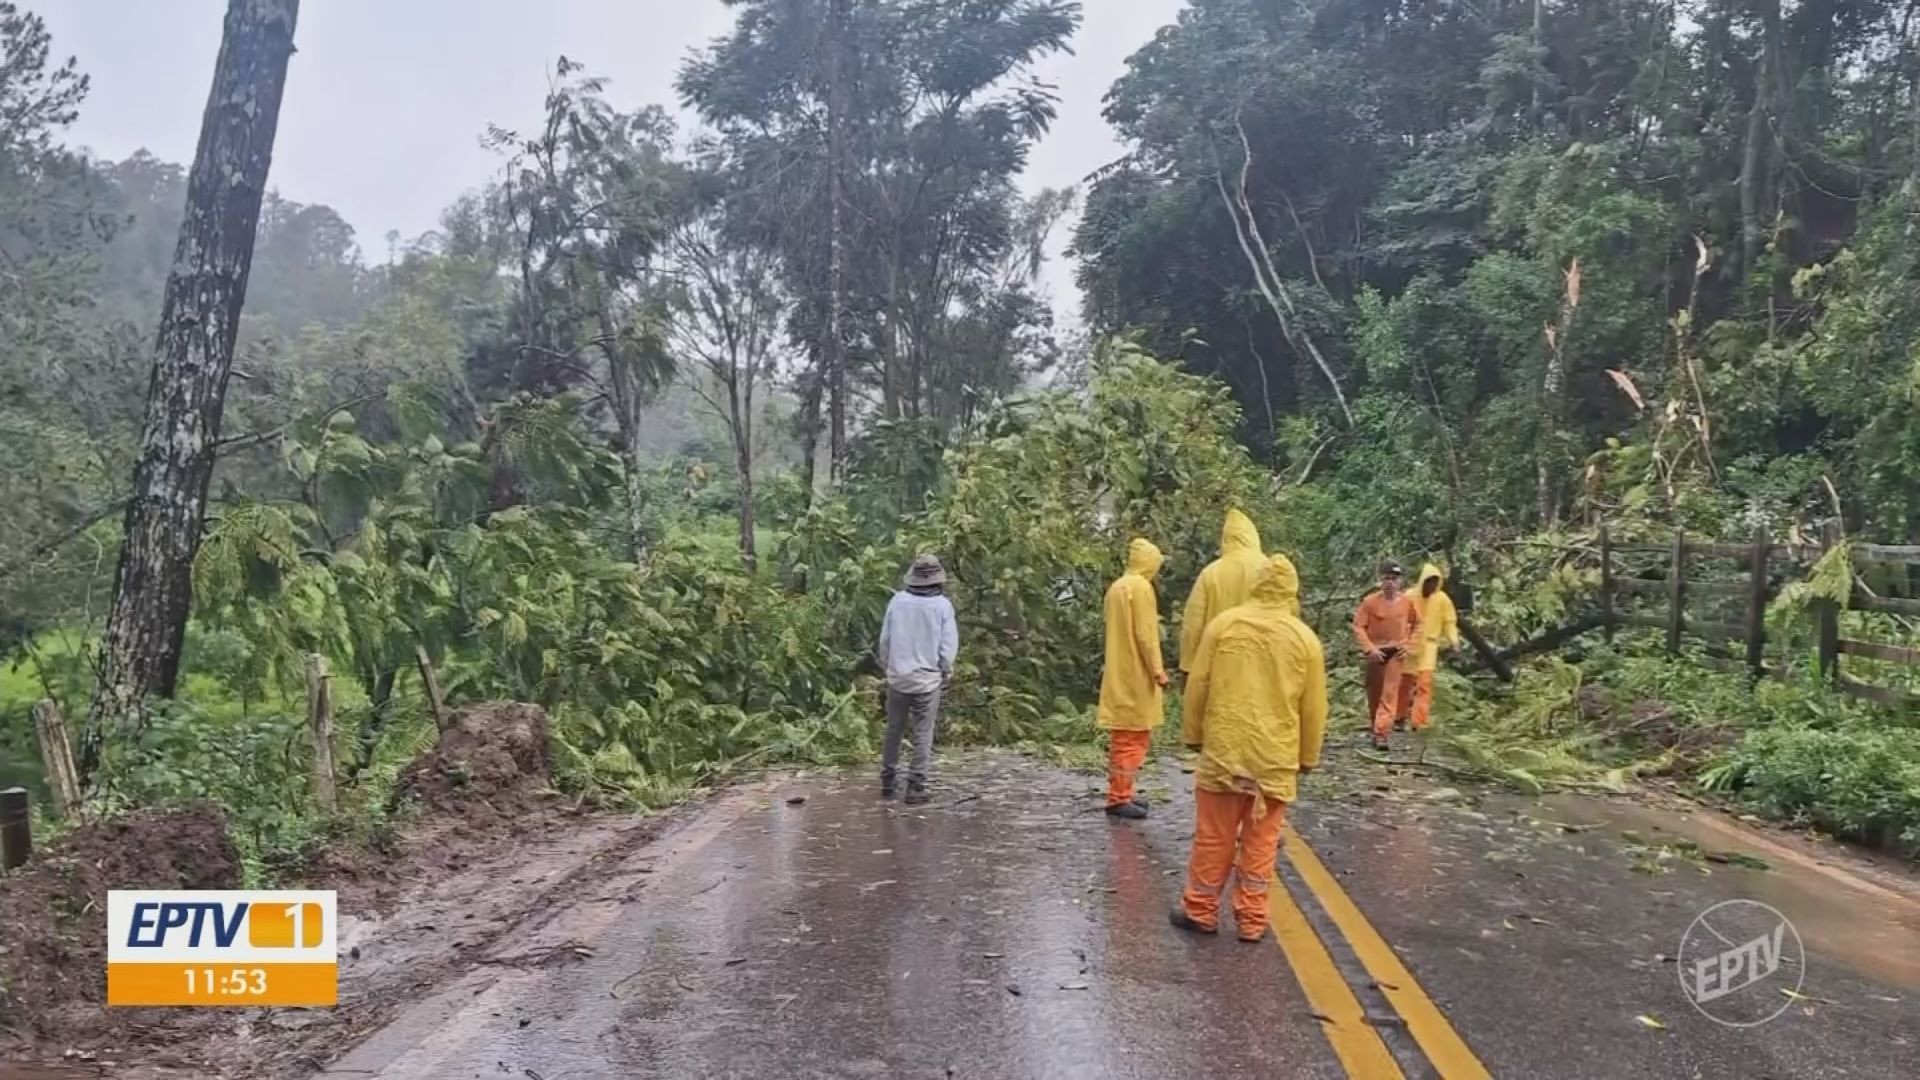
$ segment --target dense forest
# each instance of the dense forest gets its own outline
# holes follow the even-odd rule
[[[1920,161],[1920,63],[1906,6],[1874,3],[1561,3],[1480,5],[1202,0],[1137,55],[1109,98],[1107,115],[1133,151],[1093,181],[1077,239],[1089,315],[1102,331],[1145,330],[1147,345],[1228,382],[1245,409],[1247,440],[1297,478],[1338,477],[1378,494],[1342,504],[1407,547],[1447,547],[1468,530],[1541,528],[1616,511],[1668,513],[1710,532],[1744,529],[1729,513],[1785,525],[1839,513],[1849,528],[1904,542],[1920,535],[1920,444],[1906,246]]]
[[[595,73],[558,57],[537,126],[480,132],[499,160],[430,232],[369,255],[339,213],[263,193],[239,281],[245,294],[213,405],[198,525],[185,537],[191,612],[147,637],[126,637],[149,506],[153,423],[166,413],[171,287],[195,219],[195,164],[93,160],[67,144],[89,82],[28,9],[0,10],[0,753],[10,774],[32,774],[31,702],[49,697],[72,719],[91,796],[110,807],[208,796],[234,814],[258,875],[334,826],[308,802],[303,715],[305,657],[325,656],[340,683],[342,796],[357,823],[382,817],[396,767],[433,740],[439,708],[492,697],[537,702],[553,713],[563,782],[591,798],[654,803],[753,763],[858,760],[873,750],[870,638],[903,565],[921,549],[946,560],[965,637],[948,737],[1086,756],[1101,594],[1134,534],[1168,551],[1160,597],[1169,622],[1235,505],[1298,563],[1344,697],[1357,696],[1341,624],[1377,558],[1437,558],[1478,583],[1483,632],[1507,643],[1561,623],[1592,593],[1595,530],[1656,542],[1679,527],[1706,537],[1920,541],[1920,263],[1920,30],[1899,4],[1562,0],[1531,5],[1197,0],[1131,57],[1105,108],[1127,151],[1074,190],[1022,191],[1027,155],[1062,117],[1035,69],[1100,12],[1066,0],[730,0],[734,29],[686,57],[673,101],[627,109]],[[1662,774],[1861,839],[1920,843],[1920,763],[1912,714],[1832,694],[1812,672],[1805,608],[1857,584],[1830,562],[1774,604],[1778,677],[1754,686],[1628,638],[1526,666],[1510,688],[1447,674],[1442,738],[1457,768],[1536,788]],[[1039,279],[1048,239],[1078,212],[1071,239],[1086,329],[1058,325]],[[1872,615],[1881,639],[1916,642],[1912,620]],[[1890,575],[1862,586],[1911,597],[1915,584]],[[1888,664],[1881,681],[1915,687],[1915,672]]]

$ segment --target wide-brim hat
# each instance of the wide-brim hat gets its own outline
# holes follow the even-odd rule
[[[937,557],[930,554],[922,554],[915,558],[905,576],[905,584],[909,587],[919,587],[945,584],[946,576],[943,566]]]

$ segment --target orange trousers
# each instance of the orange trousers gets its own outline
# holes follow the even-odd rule
[[[1196,790],[1196,814],[1187,883],[1181,901],[1184,912],[1201,927],[1214,928],[1218,925],[1220,900],[1230,869],[1238,873],[1232,905],[1239,937],[1254,940],[1264,935],[1268,924],[1268,895],[1285,819],[1286,803],[1257,794]]]
[[[1400,711],[1405,658],[1403,654],[1396,654],[1383,663],[1366,662],[1366,684],[1373,731],[1376,736],[1384,736],[1390,731],[1393,722]]]
[[[1430,721],[1433,690],[1433,671],[1403,673],[1400,684],[1399,705],[1399,715],[1408,718],[1414,730],[1423,729]]]
[[[1135,795],[1135,782],[1150,746],[1152,733],[1147,730],[1110,730],[1109,783],[1106,806],[1118,806],[1131,802]]]

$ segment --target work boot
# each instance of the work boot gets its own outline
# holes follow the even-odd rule
[[[907,805],[922,805],[928,803],[932,797],[924,783],[910,781],[903,801]]]
[[[1175,908],[1169,912],[1169,922],[1173,927],[1186,931],[1198,934],[1211,936],[1217,934],[1217,927],[1210,927],[1202,925],[1180,908]]]
[[[1390,751],[1391,747],[1390,741],[1385,734],[1377,734],[1373,736],[1372,743],[1373,748],[1377,751],[1386,752]]]
[[[1270,933],[1269,928],[1263,927],[1259,933],[1250,936],[1243,933],[1237,935],[1237,940],[1242,943],[1257,944],[1266,940]]]
[[[1400,717],[1395,719],[1393,729],[1399,732],[1405,732],[1407,729],[1408,722],[1406,717]]]
[[[1131,820],[1145,819],[1149,812],[1147,807],[1137,802],[1120,803],[1105,807],[1106,814],[1113,817]]]
[[[896,792],[895,776],[883,773],[880,780],[880,798],[885,799],[892,799]]]

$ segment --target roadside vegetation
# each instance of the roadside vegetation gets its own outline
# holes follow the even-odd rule
[[[87,85],[30,13],[0,2],[0,193],[5,392],[0,412],[0,782],[35,774],[30,705],[49,697],[75,726],[95,812],[208,800],[225,808],[250,882],[281,879],[332,840],[377,838],[406,822],[399,776],[439,740],[430,678],[447,710],[496,699],[539,704],[552,720],[552,784],[574,801],[655,808],[747,769],[867,760],[879,711],[869,652],[883,606],[912,554],[930,549],[946,562],[964,635],[943,743],[1014,745],[1071,765],[1094,761],[1101,597],[1131,536],[1148,535],[1169,557],[1158,584],[1169,623],[1235,505],[1296,562],[1346,710],[1358,709],[1346,623],[1378,558],[1435,559],[1476,590],[1475,626],[1502,646],[1576,619],[1595,603],[1598,529],[1627,542],[1693,535],[1920,542],[1920,352],[1916,92],[1897,6],[1803,7],[1788,17],[1708,2],[1422,10],[1379,22],[1352,4],[1200,0],[1134,58],[1107,105],[1129,153],[1090,182],[1074,240],[1089,332],[1057,328],[1037,273],[1074,194],[1016,189],[1028,152],[1056,119],[1053,98],[1022,76],[1069,41],[1081,11],[1070,2],[791,4],[744,0],[736,31],[691,58],[679,85],[699,127],[679,133],[658,105],[624,111],[592,74],[562,60],[537,130],[490,132],[500,172],[375,266],[334,211],[268,197],[198,546],[176,694],[127,715],[98,705],[95,682],[146,401],[155,317],[187,194],[182,169],[151,157],[90,161],[63,142]],[[1620,788],[1650,777],[1857,840],[1920,853],[1920,719],[1834,694],[1815,672],[1810,600],[1920,593],[1912,576],[1867,580],[1830,563],[1780,583],[1765,681],[1709,670],[1642,631],[1586,636],[1522,663],[1512,685],[1462,666],[1443,676],[1431,767],[1522,788]],[[303,672],[314,654],[333,672],[339,810],[314,809]],[[780,42],[805,39],[861,59],[858,94]],[[1920,646],[1913,618],[1850,613],[1876,640]],[[1920,690],[1920,673],[1885,663],[1879,682]],[[830,98],[842,139],[815,130]]]

